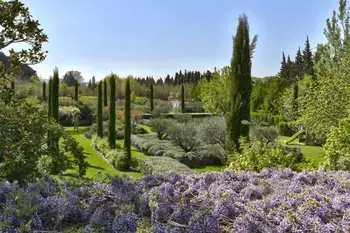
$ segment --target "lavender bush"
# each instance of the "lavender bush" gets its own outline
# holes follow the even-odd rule
[[[29,183],[22,187],[14,183],[0,182],[0,232],[33,232],[38,231],[73,232],[114,232],[127,233],[131,232],[148,233],[154,232],[159,233],[167,232],[171,233],[236,232],[268,233],[297,232],[350,232],[350,173],[341,171],[333,172],[320,171],[297,173],[288,169],[280,170],[265,169],[258,173],[238,172],[208,173],[200,175],[187,175],[171,174],[167,176],[148,176],[136,181],[116,177],[107,183],[93,181],[74,183],[58,182],[50,177],[36,183]]]

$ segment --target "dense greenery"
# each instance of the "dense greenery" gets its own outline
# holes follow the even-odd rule
[[[126,155],[126,164],[130,164],[131,158],[131,101],[130,97],[131,93],[130,88],[130,83],[129,78],[126,83],[125,92],[125,111],[124,134],[124,147]]]
[[[102,81],[100,81],[98,85],[98,102],[97,119],[97,136],[101,137],[101,139],[104,135],[103,134],[103,118],[102,113],[103,115],[102,98]]]
[[[116,76],[112,75],[109,77],[110,87],[110,97],[109,112],[108,137],[109,145],[112,149],[115,148],[116,144],[115,143],[116,137],[115,133],[116,123],[116,117],[115,100],[116,100],[115,96],[116,92],[115,83],[115,77]]]

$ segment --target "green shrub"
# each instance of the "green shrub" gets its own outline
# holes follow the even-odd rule
[[[278,136],[279,136],[278,132],[276,128],[272,126],[252,126],[250,130],[250,136],[252,140],[257,140],[264,143],[270,143],[275,142]]]
[[[149,121],[149,125],[152,131],[157,133],[158,139],[162,140],[167,138],[168,137],[169,129],[174,124],[173,120],[162,118],[157,118]]]
[[[289,137],[293,135],[294,133],[293,128],[292,130],[292,126],[291,128],[288,123],[284,121],[281,121],[278,125],[279,134],[283,136],[287,136]]]
[[[39,173],[43,176],[47,176],[51,174],[52,170],[53,160],[50,156],[46,155],[44,155],[39,158],[37,166]]]
[[[181,123],[185,123],[191,121],[192,117],[190,114],[181,113],[179,114],[174,114],[174,118],[177,122]]]
[[[241,138],[240,143],[242,152],[233,154],[230,159],[230,169],[236,171],[244,170],[245,171],[255,171],[259,172],[264,168],[286,168],[297,169],[297,160],[292,153],[287,153],[284,148],[280,145],[276,144],[268,144],[257,140],[249,141],[245,138]]]
[[[226,139],[227,135],[226,124],[224,117],[208,117],[203,119],[197,120],[198,126],[199,136],[204,143],[207,144],[216,144],[220,145],[225,151],[226,145]]]
[[[155,107],[152,113],[155,117],[159,117],[163,114],[165,113],[169,113],[172,108],[170,106],[166,105],[164,106],[155,106]]]
[[[194,122],[189,122],[182,124],[178,123],[173,125],[172,126],[169,130],[169,132],[172,142],[176,145],[182,148],[185,152],[189,152],[193,150],[197,146],[201,143],[200,142],[198,138],[197,124]]]
[[[115,163],[115,167],[119,170],[121,171],[125,171],[129,170],[129,159],[125,151],[123,150],[119,152]]]
[[[141,159],[140,158],[139,163],[140,170],[143,175],[165,175],[170,173],[171,172],[182,174],[194,174],[194,173],[190,168],[174,159],[167,157],[150,157],[148,158]]]

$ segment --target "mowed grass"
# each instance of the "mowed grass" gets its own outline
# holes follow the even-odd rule
[[[87,157],[86,161],[90,164],[89,165],[86,173],[86,177],[90,178],[94,178],[100,173],[104,174],[108,174],[112,176],[118,175],[119,176],[127,175],[136,178],[142,177],[142,174],[138,172],[122,172],[115,169],[101,157],[91,145],[91,140],[85,137],[83,133],[84,127],[79,127],[79,131],[75,131],[73,127],[65,127],[67,133],[76,139],[84,149],[84,152]],[[72,167],[67,171],[66,176],[76,176],[77,172],[76,167]],[[142,156],[137,153],[132,155],[138,156]]]
[[[300,148],[305,157],[306,158],[315,162],[318,164],[319,164],[323,163],[325,154],[323,147],[319,146],[311,146],[302,144],[298,142],[298,139],[295,139],[295,140],[287,145],[289,147],[293,147]],[[279,142],[285,145],[284,142],[285,141],[289,139],[289,137],[284,136],[280,136],[278,139]]]

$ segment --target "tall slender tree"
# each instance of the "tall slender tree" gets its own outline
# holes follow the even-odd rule
[[[233,55],[231,61],[231,72],[230,76],[232,85],[231,88],[231,109],[228,115],[227,120],[228,137],[234,149],[239,150],[239,137],[249,137],[249,123],[251,118],[250,115],[250,97],[252,89],[251,66],[251,59],[256,45],[257,37],[255,35],[250,45],[248,18],[244,15],[240,15],[237,21],[239,21],[236,34],[233,40],[234,44],[233,49]]]
[[[314,73],[314,67],[312,53],[310,45],[308,35],[305,43],[305,47],[302,53],[303,59],[303,73],[309,75],[313,77],[315,76]]]
[[[54,69],[52,84],[52,98],[51,102],[52,106],[52,116],[58,124],[59,120],[59,72],[57,68]]]
[[[46,96],[46,83],[47,82],[43,81],[42,88],[42,101],[46,101],[47,97]]]
[[[281,78],[287,78],[288,76],[288,72],[289,74],[288,69],[286,59],[284,52],[282,52],[282,59],[280,71],[278,75]]]
[[[153,91],[153,86],[151,83],[150,88],[150,104],[151,112],[153,112],[154,108],[154,100],[153,97],[154,99],[153,94],[154,89]]]
[[[125,92],[125,117],[124,140],[124,146],[128,161],[129,166],[131,162],[131,101],[130,94],[131,96],[130,85],[130,81],[129,77],[126,81]]]
[[[181,89],[181,107],[182,113],[185,113],[185,97],[184,88],[184,84],[182,84]]]
[[[49,82],[49,87],[48,102],[48,116],[49,118],[52,117],[52,80],[50,77]]]
[[[78,101],[79,97],[79,92],[78,94],[79,90],[79,84],[77,80],[75,80],[75,87],[74,85],[75,91],[74,100],[77,101]]]
[[[97,121],[97,136],[101,138],[103,137],[103,114],[102,97],[102,81],[100,81],[98,85],[98,104]]]
[[[105,107],[108,106],[108,99],[107,95],[108,97],[107,92],[107,81],[105,78],[103,82],[104,86],[103,94],[104,96],[104,105]]]
[[[92,83],[90,78],[88,85],[88,88],[91,88],[92,87]]]
[[[301,80],[303,75],[304,65],[303,57],[301,53],[300,47],[299,47],[296,55],[295,60],[293,67],[293,71],[291,79],[293,80],[293,84],[294,83],[299,80]]]
[[[11,81],[11,90],[14,91],[15,91],[15,82],[13,81]]]
[[[110,95],[109,114],[109,118],[108,139],[110,148],[115,148],[116,146],[115,139],[116,141],[116,116],[115,103],[116,89],[115,76],[113,75],[111,75],[109,79],[110,83]]]

